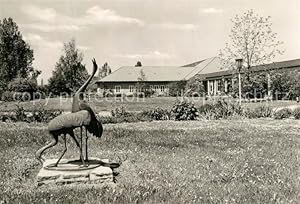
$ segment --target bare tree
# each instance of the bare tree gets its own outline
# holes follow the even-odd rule
[[[260,65],[271,62],[274,57],[278,54],[282,54],[283,52],[280,46],[284,43],[277,40],[277,33],[272,32],[272,24],[270,20],[270,16],[266,17],[262,17],[256,14],[253,10],[249,10],[241,15],[237,15],[231,20],[233,24],[229,37],[231,42],[226,44],[225,48],[220,51],[220,57],[222,64],[222,68],[228,68],[233,70],[236,68],[235,63],[235,59],[242,58],[244,62],[243,70],[247,75],[248,79],[251,71],[251,67],[256,65]]]

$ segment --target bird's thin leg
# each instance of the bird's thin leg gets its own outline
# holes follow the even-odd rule
[[[36,153],[36,157],[40,162],[42,165],[44,160],[42,157],[42,153],[43,155],[44,151],[56,145],[58,141],[58,135],[54,135],[54,134],[50,132],[48,133],[52,136],[53,140],[50,143],[43,147],[39,149]]]
[[[86,166],[83,155],[82,154],[82,148],[81,148],[79,143],[76,138],[73,131],[72,131],[69,133],[70,135],[74,140],[76,144],[80,151],[80,159],[82,162],[83,166]]]
[[[58,164],[66,152],[67,150],[66,138],[66,134],[63,135],[65,149],[64,150],[60,157],[54,166],[57,167]]]
[[[85,127],[86,137],[85,135],[86,142],[85,140],[86,148],[85,146],[86,156],[86,161],[88,161],[88,139],[87,130]]]
[[[82,125],[80,128],[80,144],[81,150],[81,154],[83,154],[83,146],[82,133]]]

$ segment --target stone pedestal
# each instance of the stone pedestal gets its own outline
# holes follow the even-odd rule
[[[91,183],[93,184],[98,183],[102,183],[113,182],[113,173],[112,168],[99,165],[94,165],[97,161],[106,163],[110,162],[106,159],[102,160],[96,158],[92,158],[94,164],[90,164],[87,168],[78,166],[78,163],[68,162],[71,160],[62,159],[60,164],[58,164],[58,167],[49,167],[49,165],[54,164],[58,159],[47,159],[44,163],[37,176],[37,181],[38,185],[45,184],[55,183],[56,184],[63,184],[79,182],[84,183]]]

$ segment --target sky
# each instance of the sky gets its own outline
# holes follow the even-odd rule
[[[283,41],[284,54],[276,57],[274,61],[290,60],[300,58],[300,0],[161,0],[42,0],[0,0],[0,19],[12,17],[18,25],[24,39],[33,48],[35,60],[32,65],[43,72],[39,78],[43,78],[45,83],[51,75],[59,58],[63,53],[63,43],[67,42],[74,38],[78,48],[84,55],[83,63],[86,64],[87,69],[90,73],[92,69],[91,59],[95,57],[99,66],[107,62],[111,67],[113,71],[122,66],[135,65],[137,61],[141,61],[144,66],[165,66],[180,66],[218,55],[220,49],[224,48],[226,42],[229,42],[229,35],[232,24],[230,19],[252,8],[260,16],[271,16],[272,26],[274,32],[278,33],[278,40]]]

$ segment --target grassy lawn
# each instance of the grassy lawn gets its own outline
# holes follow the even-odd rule
[[[144,98],[140,98],[130,97],[126,99],[116,98],[106,98],[92,99],[87,102],[94,108],[96,112],[105,111],[109,111],[113,110],[118,107],[124,106],[128,111],[138,111],[149,110],[153,109],[157,107],[170,110],[172,106],[176,101],[176,97],[164,97]],[[46,109],[59,109],[68,111],[71,109],[72,99],[68,98],[49,98],[51,99],[39,100],[40,101],[22,102],[18,104],[23,107],[27,110],[31,110],[37,107],[43,107]],[[272,102],[267,102],[247,103],[243,103],[243,106],[248,107],[254,107],[259,106],[263,104],[269,105],[274,108],[294,105],[298,104],[294,101],[276,101]],[[17,102],[2,102],[0,105],[0,111],[8,111],[16,109]],[[202,98],[188,98],[194,102],[197,108],[207,102]]]
[[[37,186],[34,179],[41,165],[33,158],[35,151],[47,142],[48,136],[44,134],[46,126],[42,124],[10,123],[0,123],[0,171],[1,175],[0,188],[0,202],[27,203],[106,203],[110,202],[123,203],[141,202],[154,203],[162,202],[171,203],[195,202],[196,203],[297,203],[300,199],[300,150],[300,120],[277,120],[265,119],[263,120],[228,120],[184,122],[166,121],[162,122],[113,124],[105,125],[105,131],[102,139],[90,138],[90,156],[96,156],[100,158],[118,159],[119,156],[123,162],[118,170],[117,183],[109,185],[65,185]],[[57,158],[64,146],[60,143],[46,154],[46,158]],[[74,144],[70,143],[65,158],[79,157]]]
[[[87,102],[98,112],[101,111],[109,111],[113,110],[118,107],[124,106],[128,111],[137,111],[148,110],[152,109],[156,107],[160,107],[166,109],[170,109],[177,99],[174,97],[166,97],[146,98],[142,98],[130,97],[126,99],[119,98],[115,98],[106,98],[92,99]],[[49,109],[56,109],[69,110],[71,109],[72,99],[68,98],[50,98],[48,101],[44,100],[28,102],[22,102],[19,104],[25,108],[25,109],[30,110],[34,109],[34,107],[44,106],[44,108]],[[12,110],[16,108],[16,102],[3,102],[0,105],[0,110],[3,111]],[[201,105],[202,105],[204,100],[200,99],[195,103]]]
[[[279,101],[267,102],[247,103],[245,103],[241,104],[245,107],[256,108],[254,107],[260,106],[264,104],[265,105],[267,105],[273,108],[274,109],[276,109],[286,107],[300,107],[300,104],[295,101],[289,101],[285,100],[287,101]]]

